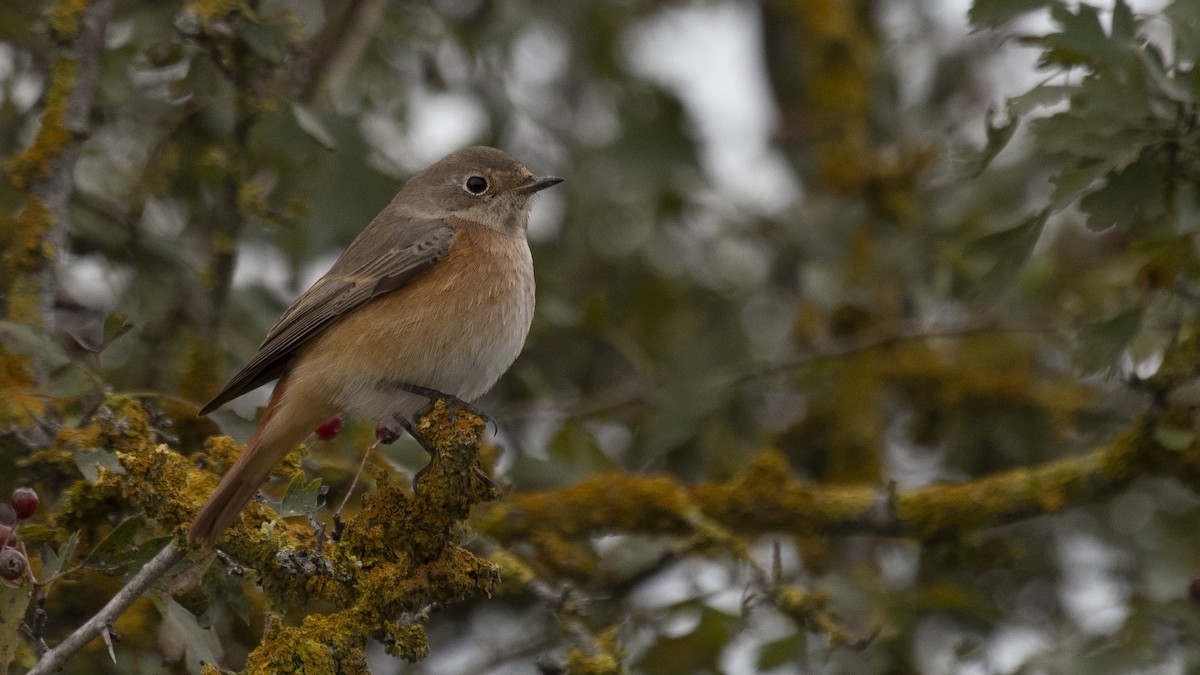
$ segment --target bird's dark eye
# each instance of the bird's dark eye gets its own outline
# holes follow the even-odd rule
[[[480,176],[471,176],[466,181],[464,185],[465,189],[472,194],[477,195],[483,194],[489,187],[488,182],[486,179]]]

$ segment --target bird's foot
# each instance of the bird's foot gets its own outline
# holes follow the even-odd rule
[[[472,404],[454,395],[445,393],[431,388],[400,382],[395,385],[398,389],[427,398],[432,402],[440,400],[446,404],[452,425],[457,421],[457,411],[462,410],[480,418],[487,424],[497,426],[495,420],[488,414]]]

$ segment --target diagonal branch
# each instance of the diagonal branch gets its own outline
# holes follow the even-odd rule
[[[184,552],[172,543],[166,546],[152,559],[95,615],[58,645],[49,651],[29,670],[27,675],[45,675],[59,671],[69,658],[102,633],[160,577],[168,571],[173,565],[184,557]]]

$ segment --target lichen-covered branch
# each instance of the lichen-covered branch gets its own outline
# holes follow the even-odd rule
[[[89,119],[97,87],[106,28],[115,6],[115,0],[95,0],[86,4],[65,1],[57,3],[50,9],[51,23],[58,47],[51,59],[46,87],[45,106],[38,133],[29,147],[6,163],[9,180],[28,195],[16,218],[18,233],[4,253],[4,263],[15,273],[9,281],[7,316],[14,321],[53,327],[53,305],[56,288],[54,263],[65,246],[67,229],[67,208],[73,185],[73,171],[89,127]]]
[[[1132,430],[1085,455],[985,476],[960,484],[937,484],[906,492],[871,486],[832,486],[812,484],[797,477],[781,454],[769,450],[755,457],[742,477],[730,482],[688,486],[668,476],[600,475],[569,487],[536,493],[510,495],[506,500],[477,509],[473,525],[505,544],[522,538],[536,540],[546,531],[572,538],[612,532],[675,535],[690,535],[695,528],[689,514],[698,511],[707,519],[745,535],[784,532],[800,536],[866,534],[931,540],[1063,510],[1109,497],[1143,475],[1168,474],[1196,480],[1200,475],[1200,444],[1190,440],[1186,446],[1170,449],[1156,439],[1164,420],[1187,411],[1168,411],[1159,421],[1144,420]]]
[[[0,230],[6,230],[0,240],[0,315],[14,322],[53,329],[53,311],[57,287],[55,264],[67,242],[67,207],[73,186],[73,172],[87,129],[99,76],[106,27],[114,9],[115,0],[96,0],[87,4],[62,0],[51,8],[50,14],[57,50],[49,59],[44,108],[37,135],[25,150],[5,162],[4,169],[11,184],[24,193],[24,201],[14,214],[0,215]],[[12,393],[0,402],[0,422],[14,420],[28,422],[28,414],[40,408],[36,397],[21,392],[34,390],[46,377],[44,366],[9,353],[0,338],[0,380],[11,384]]]
[[[365,672],[364,652],[368,639],[380,640],[392,655],[415,661],[429,654],[424,631],[417,619],[427,610],[490,595],[500,578],[497,566],[457,545],[458,528],[474,504],[500,496],[476,471],[476,457],[485,426],[483,420],[461,410],[454,414],[440,401],[416,427],[438,451],[418,480],[419,494],[388,482],[384,471],[377,476],[378,490],[364,498],[364,507],[349,518],[339,537],[314,545],[314,532],[303,519],[281,520],[265,503],[250,503],[219,545],[222,550],[251,572],[276,612],[315,600],[331,608],[328,613],[308,616],[299,626],[275,621],[247,664],[247,672]],[[192,460],[156,442],[145,410],[132,399],[111,396],[95,423],[59,438],[61,443],[114,450],[124,473],[104,472],[94,486],[82,480],[66,493],[62,526],[69,527],[71,514],[86,513],[94,502],[119,503],[153,521],[157,527],[181,540],[195,512],[215,483],[215,474],[195,467],[195,459],[218,472],[235,457],[240,448],[225,436],[212,438],[201,456]],[[214,556],[199,552],[199,562],[210,565]],[[285,470],[296,471],[295,463],[285,463]]]

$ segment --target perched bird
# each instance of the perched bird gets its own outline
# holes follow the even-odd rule
[[[524,344],[534,312],[534,277],[526,230],[534,193],[561,182],[562,178],[537,176],[500,149],[477,146],[454,152],[411,178],[381,213],[354,240],[328,272],[290,306],[267,335],[258,352],[199,413],[204,414],[278,377],[268,404],[245,449],[209,497],[190,529],[189,542],[212,547],[276,465],[323,422],[342,412],[412,429],[410,420],[428,405],[429,398],[414,391],[433,392],[470,402],[487,392],[516,359]]]

